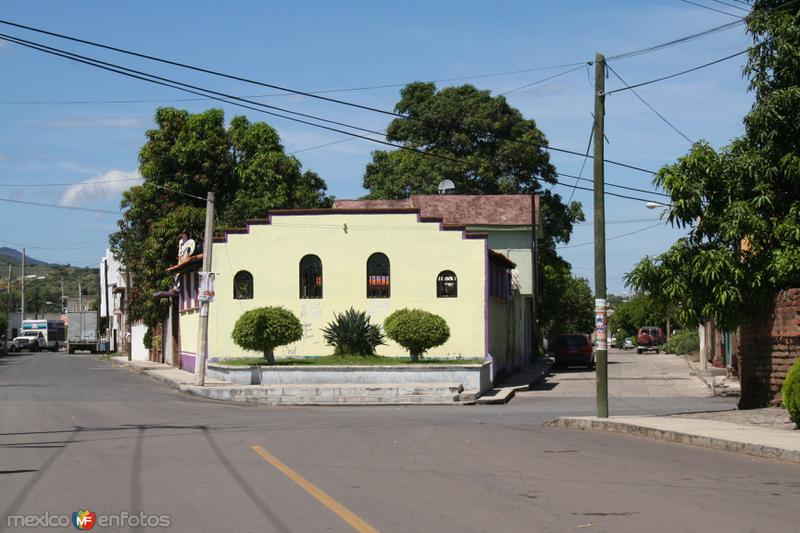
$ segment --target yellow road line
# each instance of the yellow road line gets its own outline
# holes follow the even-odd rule
[[[353,528],[360,533],[379,533],[377,530],[316,486],[303,477],[260,446],[252,446],[251,448],[260,456],[269,463],[284,474],[320,502],[332,511]]]

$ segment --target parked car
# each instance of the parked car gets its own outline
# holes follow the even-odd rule
[[[646,326],[639,329],[637,336],[637,354],[640,354],[646,351],[655,351],[656,353],[660,353],[660,346],[664,344],[666,341],[663,331],[660,327],[652,326]]]
[[[628,337],[624,339],[622,347],[625,350],[632,349],[636,348],[631,337]]]
[[[589,369],[594,368],[595,362],[591,339],[589,335],[583,334],[563,334],[558,336],[554,343],[553,350],[554,363],[557,365],[579,365],[588,367]]]

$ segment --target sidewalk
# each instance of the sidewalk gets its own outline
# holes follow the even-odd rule
[[[485,404],[502,404],[507,403],[514,397],[517,392],[528,391],[532,389],[538,382],[549,374],[553,364],[552,360],[548,358],[544,358],[534,365],[524,367],[504,379],[501,385],[490,390],[485,394],[477,398],[476,403],[480,405]]]
[[[129,368],[133,370],[150,376],[154,378],[171,384],[182,390],[189,386],[193,386],[194,380],[194,374],[166,364],[149,361],[133,360],[129,362],[125,356],[110,357],[112,365]],[[221,380],[206,377],[205,382],[207,386],[224,386],[229,384]]]
[[[627,416],[602,419],[594,417],[561,417],[548,424],[553,427],[568,429],[603,431],[621,433],[721,450],[743,453],[755,456],[800,463],[800,430],[793,430],[791,424],[787,424],[788,417],[782,409],[771,408],[751,411],[731,411],[719,413],[701,413],[664,416]]]
[[[741,394],[741,387],[738,378],[734,377],[728,376],[728,369],[715,367],[709,363],[704,371],[701,367],[700,363],[687,356],[679,356],[685,358],[692,374],[704,382],[709,388],[714,396],[739,397]]]

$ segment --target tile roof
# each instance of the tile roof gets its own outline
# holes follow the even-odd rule
[[[444,224],[464,226],[531,226],[531,196],[527,195],[414,195],[407,199],[395,200],[335,200],[334,209],[361,209],[366,210],[394,208],[414,208],[419,209],[421,217],[434,217],[441,218]]]

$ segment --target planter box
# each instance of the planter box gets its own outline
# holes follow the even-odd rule
[[[229,366],[218,363],[208,364],[207,375],[214,378],[224,380],[232,384],[295,385],[368,384],[439,383],[460,383],[465,390],[483,393],[491,388],[490,370],[491,362],[471,364],[422,365],[374,366],[304,366]]]

